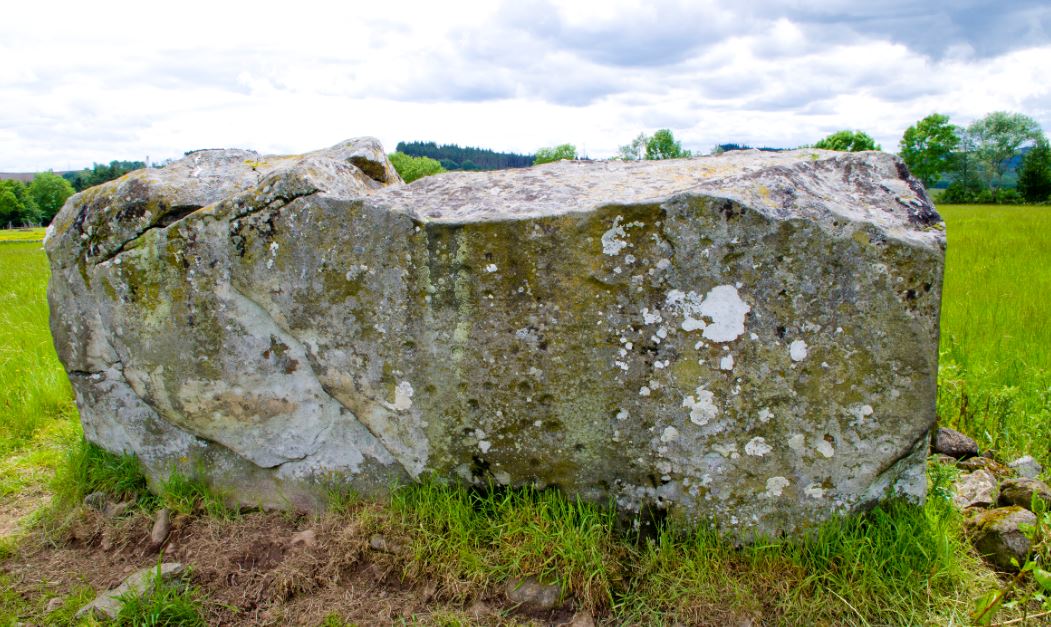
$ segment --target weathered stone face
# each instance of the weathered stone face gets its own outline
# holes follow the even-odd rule
[[[54,271],[49,293],[56,346],[74,384],[87,437],[110,449],[136,452],[156,479],[177,466],[197,471],[243,504],[313,506],[330,480],[370,493],[431,471],[465,481],[552,485],[592,500],[614,499],[627,510],[655,504],[694,519],[713,517],[729,531],[793,531],[897,492],[922,498],[928,430],[933,425],[939,304],[944,248],[943,226],[925,193],[895,157],[881,153],[729,153],[718,157],[657,162],[561,162],[525,170],[442,174],[403,186],[374,140],[362,139],[298,157],[263,157],[243,151],[201,151],[161,170],[140,171],[69,199],[46,242]]]

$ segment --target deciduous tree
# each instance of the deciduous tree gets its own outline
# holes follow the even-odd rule
[[[968,126],[968,133],[975,143],[975,155],[984,167],[990,185],[999,186],[1002,178],[1010,164],[1010,160],[1024,144],[1030,141],[1039,142],[1044,138],[1039,124],[1032,118],[1023,114],[998,111],[989,114]]]
[[[533,165],[537,165],[567,159],[572,160],[577,158],[577,154],[575,146],[571,144],[564,144],[553,147],[547,147],[538,149],[534,160]]]
[[[623,160],[627,160],[631,161],[644,159],[646,155],[646,148],[651,138],[641,131],[640,134],[629,143],[618,148],[618,157]]]
[[[427,157],[415,157],[398,152],[387,155],[395,169],[401,177],[407,184],[418,179],[445,171],[440,162],[434,159]]]
[[[36,175],[28,187],[28,194],[33,200],[40,214],[41,219],[46,222],[50,221],[66,201],[75,191],[72,185],[65,179],[51,172],[43,172]]]
[[[683,150],[680,142],[676,141],[672,133],[669,129],[662,129],[655,132],[653,136],[646,142],[645,157],[648,160],[658,160],[690,157],[691,153],[687,150]]]
[[[881,146],[875,143],[874,139],[866,133],[861,131],[840,130],[822,139],[815,144],[814,148],[827,150],[855,152],[859,151],[882,150]]]
[[[934,113],[924,118],[906,130],[899,144],[901,157],[912,172],[917,177],[928,187],[934,186],[941,178],[944,172],[950,169],[953,152],[960,143],[957,127],[951,124],[947,115]]]

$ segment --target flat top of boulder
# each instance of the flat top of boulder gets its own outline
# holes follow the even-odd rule
[[[890,236],[933,242],[941,238],[930,228],[942,222],[921,185],[912,178],[898,158],[883,152],[848,153],[806,149],[785,152],[733,151],[716,156],[656,161],[563,161],[525,169],[462,173],[447,173],[418,180],[411,185],[382,188],[374,194],[423,222],[461,223],[529,218],[591,210],[599,206],[661,203],[685,192],[731,199],[777,218],[804,217],[820,221],[840,219],[869,222]]]

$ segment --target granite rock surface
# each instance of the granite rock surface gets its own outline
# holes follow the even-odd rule
[[[466,482],[553,486],[597,502],[613,498],[625,511],[655,506],[692,519],[713,517],[728,531],[792,532],[895,494],[923,498],[929,432],[934,423],[939,308],[945,243],[943,224],[922,187],[892,154],[803,150],[783,153],[733,152],[714,157],[648,162],[560,162],[523,170],[441,174],[404,186],[376,141],[365,137],[306,155],[273,157],[240,150],[200,151],[162,169],[142,170],[75,195],[56,217],[45,244],[53,268],[49,294],[56,347],[76,392],[86,437],[110,450],[135,452],[155,481],[176,468],[201,475],[233,500],[247,505],[316,508],[333,481],[370,494],[429,473]]]

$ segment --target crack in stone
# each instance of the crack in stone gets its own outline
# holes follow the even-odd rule
[[[231,291],[245,302],[263,314],[285,338],[281,339],[289,341],[306,357],[311,376],[318,385],[322,392],[368,432],[396,463],[398,463],[409,476],[413,476],[413,474],[403,461],[389,448],[380,435],[376,433],[370,425],[359,419],[353,411],[338,399],[320,379],[317,373],[314,357],[298,337],[282,324],[262,305],[231,282],[230,287]],[[334,425],[330,424],[315,435],[314,444],[318,444],[321,434],[329,432]],[[313,452],[298,460],[290,459],[274,467],[278,467],[292,461],[301,461],[310,455],[318,452],[316,447]]]

